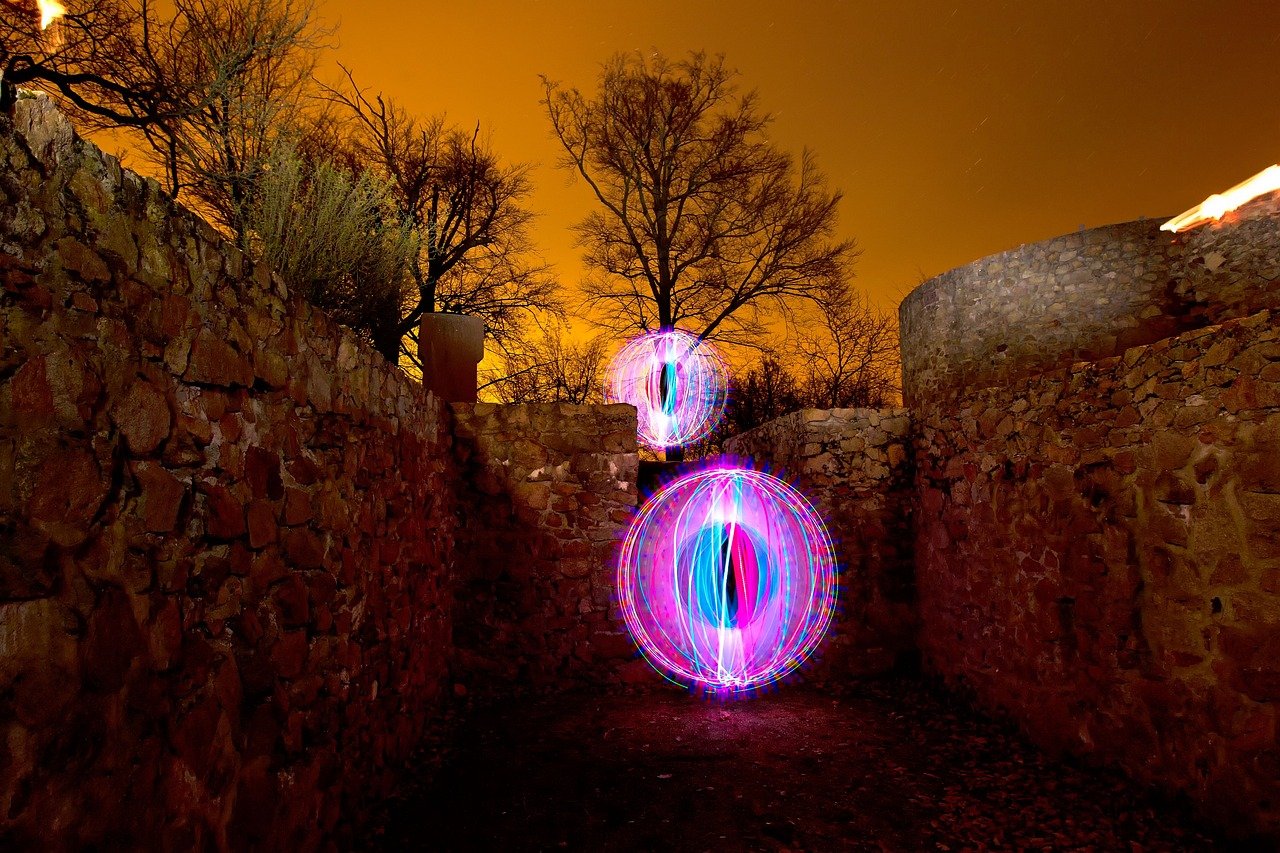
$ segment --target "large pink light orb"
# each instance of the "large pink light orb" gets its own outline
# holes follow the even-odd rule
[[[621,551],[617,575],[619,602],[628,629],[651,665],[672,680],[717,692],[732,693],[768,685],[798,668],[813,652],[831,624],[837,593],[837,566],[831,540],[817,512],[800,493],[780,479],[759,471],[737,468],[714,468],[688,474],[673,481],[654,494],[633,522]]]
[[[638,438],[648,446],[657,449],[680,446],[695,442],[709,433],[722,417],[727,397],[727,369],[713,346],[682,329],[645,333],[629,341],[609,364],[605,397],[609,402],[634,404],[638,413]]]

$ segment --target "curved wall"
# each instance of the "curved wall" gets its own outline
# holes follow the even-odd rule
[[[1230,836],[1280,838],[1280,462],[1280,312],[1264,311],[1103,359],[967,392],[953,401],[914,412],[913,456],[917,491],[914,560],[922,656],[928,669],[975,698],[977,705],[1012,719],[1040,746],[1122,768],[1139,781],[1183,792]]]
[[[1261,310],[1280,308],[1280,193],[1272,193],[1245,206],[1219,224],[1201,227],[1182,235],[1184,250],[1179,264],[1176,292],[1189,329],[1251,315]]]
[[[901,305],[904,393],[913,417],[915,571],[921,656],[929,670],[970,692],[979,705],[1009,715],[1040,745],[1119,766],[1135,778],[1185,793],[1230,835],[1280,837],[1276,708],[1280,698],[1280,342],[1280,193],[1250,203],[1222,221],[1177,236],[1160,232],[1156,221],[1113,225],[1018,248],[948,272],[922,285]]]
[[[904,399],[909,408],[965,386],[987,387],[1077,362],[1098,360],[1196,328],[1280,306],[1280,193],[1250,203],[1225,220],[1178,235],[1159,231],[1160,220],[1144,220],[1101,227],[1019,247],[952,270],[927,281],[905,298],[900,307]]]
[[[1168,234],[1160,232],[1158,220],[1144,220],[1078,232],[1019,247],[952,270],[927,281],[907,296],[900,307],[904,400],[910,408],[932,393],[966,385],[991,385],[1002,379],[1075,362],[1105,357],[1131,346],[1168,337],[1178,327],[1171,313],[1171,263],[1179,248]]]

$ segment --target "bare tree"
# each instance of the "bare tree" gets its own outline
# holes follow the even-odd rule
[[[176,81],[206,76],[228,54],[246,53],[248,58],[207,101],[179,120],[151,125],[144,129],[152,163],[164,174],[169,192],[207,213],[248,250],[255,190],[277,146],[295,135],[312,100],[313,74],[319,53],[329,32],[318,24],[313,0],[178,0],[179,24],[162,59],[166,78]]]
[[[141,134],[143,154],[161,176],[168,192],[206,214],[248,249],[248,223],[253,203],[253,190],[277,142],[290,134],[300,119],[318,50],[325,34],[316,24],[313,0],[173,0],[170,15],[160,16],[151,0],[67,0],[67,12],[46,31],[40,31],[35,6],[0,0],[17,14],[6,14],[0,27],[0,56],[5,72],[2,99],[11,99],[17,85],[26,84],[53,90],[65,97],[84,128],[127,127]]]
[[[797,341],[787,357],[770,350],[732,376],[725,416],[712,434],[690,450],[693,456],[704,456],[718,451],[727,438],[755,428],[777,418],[805,408],[825,409],[862,407],[881,408],[898,402],[900,390],[897,325],[890,314],[871,308],[861,295],[839,288],[823,296],[797,320]]]
[[[605,326],[618,333],[681,327],[708,339],[758,346],[765,312],[787,313],[792,305],[847,279],[854,252],[852,241],[835,239],[838,191],[830,191],[810,152],[796,160],[766,138],[771,117],[759,109],[754,92],[739,96],[723,58],[696,53],[677,63],[660,56],[619,55],[604,64],[597,91],[592,97],[544,78],[544,105],[565,155],[561,165],[577,173],[591,189],[600,207],[577,226],[577,236],[594,275],[587,283],[589,298]]]
[[[42,20],[42,10],[34,0],[0,0],[0,108],[9,109],[21,85],[59,94],[84,126],[141,128],[185,115],[207,100],[249,61],[251,50],[242,45],[202,68],[202,74],[188,74],[181,83],[166,76],[162,59],[174,39],[180,14],[169,20],[161,19],[150,0],[66,0],[58,15]]]
[[[805,384],[805,405],[817,408],[863,407],[882,407],[890,404],[898,395],[900,373],[896,319],[887,312],[872,309],[863,295],[845,288],[838,288],[816,302],[816,322],[802,324],[803,329],[798,334],[797,348],[803,357]]]
[[[725,427],[729,434],[740,433],[804,407],[806,402],[802,387],[793,374],[774,354],[765,354],[754,367],[747,370],[740,379],[733,383],[733,391],[726,412]]]
[[[546,265],[535,258],[528,228],[533,215],[522,205],[531,191],[527,165],[504,165],[477,128],[470,132],[448,125],[442,116],[420,120],[389,99],[364,93],[347,70],[347,87],[327,89],[328,99],[354,121],[351,134],[335,145],[344,145],[347,158],[383,176],[391,186],[400,217],[419,234],[419,252],[410,266],[412,285],[395,316],[387,318],[378,349],[394,361],[403,346],[410,359],[416,359],[416,336],[422,314],[437,311],[473,314],[484,318],[489,336],[502,347],[538,312],[561,313],[557,284]]]
[[[724,440],[782,416],[805,407],[804,385],[774,352],[764,350],[754,362],[731,375],[729,393],[724,417],[712,432],[688,451],[693,458],[703,457],[720,451]]]
[[[607,352],[605,338],[600,336],[581,342],[567,341],[565,330],[558,325],[546,330],[541,339],[531,341],[505,355],[501,369],[493,372],[486,385],[502,402],[513,403],[545,402],[594,403],[603,401],[604,373]]]

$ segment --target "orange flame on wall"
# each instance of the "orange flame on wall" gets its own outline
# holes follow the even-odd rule
[[[67,14],[67,8],[56,0],[37,0],[37,5],[39,9],[41,17],[40,26],[42,31],[47,29],[53,22]]]
[[[1233,211],[1249,201],[1260,196],[1280,189],[1280,165],[1273,165],[1247,180],[1222,193],[1209,196],[1204,202],[1163,224],[1161,230],[1180,232],[1205,223],[1218,220],[1227,213]]]

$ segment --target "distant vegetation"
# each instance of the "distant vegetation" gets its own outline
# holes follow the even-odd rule
[[[544,77],[544,108],[564,152],[561,165],[578,176],[596,200],[597,208],[575,227],[591,275],[582,285],[595,322],[613,336],[679,328],[729,348],[740,368],[724,429],[754,427],[761,412],[786,413],[777,407],[877,405],[895,396],[896,344],[892,319],[872,309],[852,287],[855,243],[835,236],[841,192],[830,188],[811,151],[796,157],[774,145],[766,134],[773,118],[759,107],[755,92],[740,93],[723,57],[694,52],[677,62],[658,54],[620,54],[604,63],[594,92],[586,93]],[[762,382],[780,390],[761,396]]]
[[[43,31],[35,0],[0,0],[0,67],[4,68],[5,101],[19,84],[50,90],[86,129],[125,129],[141,158],[171,194],[209,219],[252,256],[269,258],[287,280],[369,339],[390,360],[416,362],[417,323],[424,311],[463,311],[483,317],[492,340],[505,347],[518,343],[535,316],[562,313],[557,284],[535,254],[528,235],[528,168],[504,163],[477,127],[465,130],[438,117],[414,117],[393,100],[358,88],[350,71],[341,87],[326,86],[316,78],[316,68],[334,33],[319,20],[313,0],[177,0],[163,10],[150,0],[66,0],[66,14]],[[280,225],[306,222],[314,231],[311,245],[296,231]],[[339,248],[330,241],[341,235],[359,245]]]
[[[641,330],[679,327],[721,344],[738,370],[724,431],[742,430],[798,406],[879,405],[897,398],[896,331],[891,317],[872,309],[852,286],[855,245],[835,236],[840,190],[830,188],[811,151],[794,157],[768,140],[770,117],[720,58],[696,52],[677,62],[658,55],[621,54],[603,62],[595,90],[587,93],[544,78],[543,106],[564,154],[562,165],[580,178],[598,207],[575,227],[590,273],[581,286],[582,318],[598,326],[597,336],[586,340],[569,332],[565,295],[530,239],[529,168],[493,152],[482,129],[411,113],[388,96],[360,87],[349,68],[336,86],[319,81],[316,70],[335,33],[318,17],[314,0],[119,0],[65,0],[66,12],[45,27],[35,0],[0,0],[0,109],[11,106],[17,85],[49,90],[88,132],[110,129],[126,133],[136,156],[171,194],[201,214],[254,258],[266,260],[290,286],[364,336],[388,359],[418,370],[416,334],[423,312],[451,311],[483,317],[492,354],[484,393],[506,401],[599,401],[607,359],[621,338]]]

